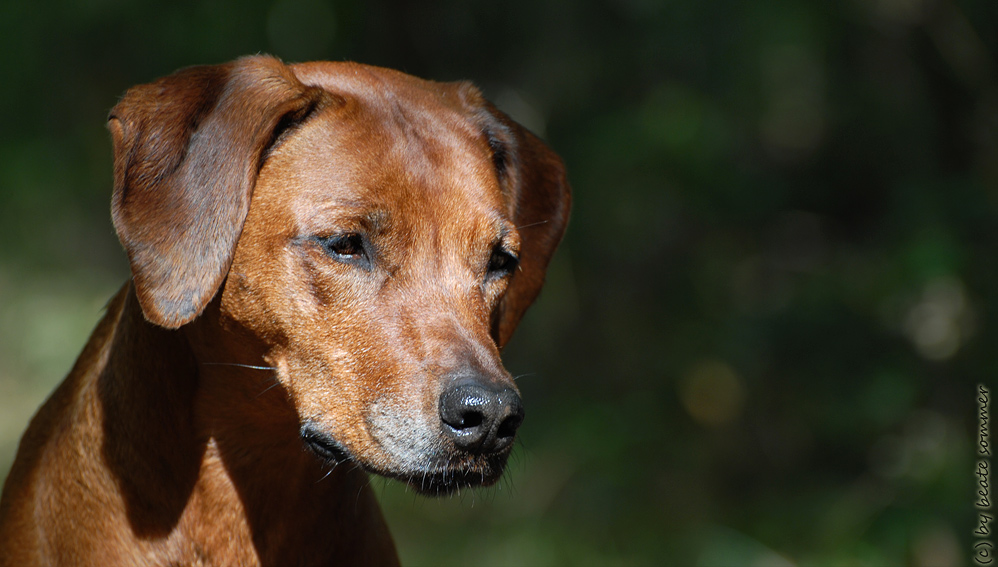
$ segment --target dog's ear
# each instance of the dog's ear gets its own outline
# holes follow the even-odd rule
[[[110,113],[108,124],[114,147],[114,189],[111,209],[115,228],[129,258],[136,294],[147,320],[172,330],[196,318],[213,297],[226,276],[249,206],[251,195],[263,157],[280,133],[301,121],[324,102],[329,93],[300,83],[288,67],[273,57],[257,56],[222,65],[191,67],[154,82],[130,89]]]
[[[506,292],[493,316],[491,334],[501,349],[509,340],[524,313],[540,293],[548,265],[564,233],[568,221],[571,202],[571,191],[563,162],[551,149],[533,134],[488,103],[484,103],[489,116],[483,127],[492,153],[493,163],[503,189],[510,215],[521,236],[520,263],[511,280]]]

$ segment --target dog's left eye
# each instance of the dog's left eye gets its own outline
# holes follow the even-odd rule
[[[363,238],[360,234],[354,233],[349,233],[317,238],[318,243],[324,248],[327,253],[338,260],[350,263],[354,263],[366,261],[367,257]]]
[[[492,278],[499,278],[513,273],[519,264],[519,258],[511,252],[503,249],[497,246],[493,250],[489,260],[487,277]]]

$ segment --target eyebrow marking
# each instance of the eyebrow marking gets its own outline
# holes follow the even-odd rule
[[[508,174],[510,155],[510,150],[508,144],[496,134],[493,125],[483,126],[482,130],[491,151],[493,165],[500,182],[504,181]],[[508,135],[508,132],[502,132]]]

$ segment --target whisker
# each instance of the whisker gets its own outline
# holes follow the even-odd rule
[[[281,384],[279,380],[275,377],[271,377],[272,384],[267,387],[260,392],[256,397],[259,397]]]
[[[201,365],[208,365],[231,366],[251,369],[260,370],[277,370],[277,367],[263,366],[259,366],[249,365],[237,363],[215,362],[202,362]]]
[[[544,221],[540,221],[516,227],[518,231],[519,230],[548,223],[550,221],[548,220],[542,220]]]
[[[317,484],[321,482],[330,476],[335,469],[338,464],[339,463],[333,463],[331,467],[329,467],[328,471],[319,479],[314,483]]]
[[[514,381],[518,381],[521,378],[525,377],[534,376],[538,374],[535,372],[529,372],[531,373],[526,373],[515,376],[513,378]]]

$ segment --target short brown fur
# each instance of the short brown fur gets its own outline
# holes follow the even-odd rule
[[[310,63],[289,66],[263,55],[217,66],[194,67],[129,91],[109,115],[114,151],[113,221],[132,265],[132,278],[113,299],[69,375],[35,416],[23,438],[0,501],[0,566],[63,565],[397,565],[396,551],[366,477],[369,472],[397,478],[428,494],[497,481],[510,449],[506,442],[468,450],[446,434],[439,407],[450,383],[467,375],[514,398],[515,385],[498,358],[500,350],[537,294],[568,219],[569,191],[560,159],[531,134],[494,108],[471,85],[431,83],[393,71],[349,63]],[[504,271],[501,259],[518,255],[518,268]],[[305,430],[326,440],[306,449]],[[332,444],[338,455],[312,454]]]

